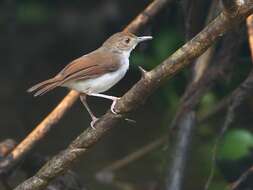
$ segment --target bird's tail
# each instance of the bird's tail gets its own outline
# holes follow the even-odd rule
[[[40,96],[48,92],[49,91],[50,91],[59,86],[59,82],[60,82],[57,78],[53,78],[48,80],[47,80],[37,84],[28,89],[27,92],[35,92],[34,96],[37,97],[35,96]]]

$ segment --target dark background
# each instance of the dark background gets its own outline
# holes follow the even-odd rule
[[[31,86],[54,75],[72,60],[95,49],[101,45],[104,40],[112,34],[121,30],[151,1],[144,0],[131,1],[119,0],[88,0],[84,1],[78,0],[71,1],[27,0],[18,1],[12,0],[1,0],[0,5],[0,67],[0,84],[1,88],[0,99],[0,140],[11,138],[20,141],[48,114],[67,93],[67,89],[59,88],[41,97],[34,98],[25,91]],[[110,185],[99,184],[94,177],[95,173],[100,169],[114,161],[119,159],[149,142],[167,133],[170,121],[173,117],[192,70],[187,69],[178,74],[149,98],[145,105],[130,115],[130,118],[136,120],[136,124],[123,122],[112,131],[83,158],[76,164],[74,169],[85,186],[91,189],[113,189]],[[185,41],[183,12],[181,3],[173,3],[160,13],[146,29],[139,34],[144,35],[152,35],[155,39],[141,45],[132,53],[130,70],[125,78],[106,94],[121,96],[140,78],[140,73],[136,66],[140,65],[148,70],[153,68],[179,47]],[[149,154],[140,160],[124,168],[117,173],[119,180],[141,188],[148,187],[156,187],[163,183],[167,165],[166,158],[170,146],[164,145],[163,147]],[[191,163],[187,171],[190,178],[187,182],[189,190],[203,187],[211,168],[211,149],[220,123],[220,116],[216,116],[211,123],[206,123],[204,128],[200,128],[194,138],[194,143],[191,153]],[[74,106],[41,143],[35,148],[34,152],[38,152],[46,156],[51,156],[63,149],[82,131],[89,126],[90,118],[81,103],[77,102]],[[202,99],[200,115],[207,111],[241,82],[248,73],[250,66],[250,60],[246,38],[241,55],[240,65],[234,74],[234,78],[227,81],[222,81]],[[111,102],[103,99],[95,98],[89,98],[89,102],[96,115],[102,115],[109,107]],[[248,144],[253,145],[253,138],[249,130],[251,126],[251,118],[246,116],[246,119],[241,120],[233,127],[246,129],[242,132],[250,136]],[[217,168],[216,176],[211,189],[221,189],[227,184]],[[250,99],[242,109],[241,113],[252,114],[252,102]],[[14,177],[15,184],[22,181],[22,177]],[[206,10],[200,10],[200,17],[205,17]],[[233,146],[231,151],[241,150],[240,145],[237,149]]]

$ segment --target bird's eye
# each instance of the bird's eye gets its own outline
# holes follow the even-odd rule
[[[125,40],[125,44],[126,42],[127,44],[130,42],[130,38],[128,38]]]

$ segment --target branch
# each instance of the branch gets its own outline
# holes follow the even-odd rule
[[[206,12],[209,4],[210,4],[210,2],[201,0],[194,0],[196,1],[188,0],[183,0],[182,3],[183,12],[184,22],[185,30],[184,28],[185,38],[187,41],[196,35],[203,27],[205,21],[205,17],[199,15],[205,15]],[[216,1],[218,0],[213,0]]]
[[[155,0],[144,10],[134,19],[133,20],[129,25],[125,27],[124,31],[128,31],[132,33],[136,33],[142,29],[145,26],[150,23],[155,16],[168,4],[174,0]]]
[[[53,180],[47,188],[47,190],[63,190],[61,189],[68,190],[72,189],[79,190],[84,190],[86,189],[80,181],[79,177],[73,172],[70,170],[68,171],[67,171],[65,175],[60,176]],[[31,176],[35,172],[48,160],[46,157],[39,154],[34,153],[29,155],[29,157],[24,160],[21,165],[18,169],[22,170],[26,175]],[[16,145],[16,142],[12,139],[7,139],[5,140],[0,142],[0,159],[4,158]],[[11,190],[13,189],[9,183],[7,177],[1,179],[2,184],[5,188],[7,190]],[[15,177],[15,174],[14,176],[11,177]]]
[[[234,94],[235,95],[231,98],[232,102],[231,106],[229,108],[224,126],[223,127],[223,133],[233,121],[234,119],[234,115],[235,109],[241,105],[243,101],[252,95],[253,91],[253,69],[252,69],[248,77],[242,84]],[[251,53],[252,63],[253,61],[253,15],[251,15],[247,18],[247,22],[249,41],[249,45]],[[242,182],[246,180],[249,175],[253,172],[253,166],[251,166],[247,171],[243,172],[241,176],[234,182],[232,183],[231,188],[232,190],[236,189],[240,186]]]
[[[170,77],[171,77],[188,65],[192,60],[200,55],[209,47],[221,36],[233,26],[238,23],[237,21],[244,18],[253,12],[253,1],[249,0],[238,9],[238,13],[234,16],[227,15],[223,12],[201,32],[162,63],[154,69],[147,73],[118,101],[115,108],[119,115],[112,114],[109,110],[95,125],[96,130],[91,129],[91,126],[82,133],[70,144],[68,148],[58,154],[45,164],[35,175],[16,187],[16,190],[35,190],[44,189],[50,181],[70,168],[73,163],[85,153],[95,144],[114,126],[123,118],[130,112],[142,104],[154,90],[161,86],[164,81]]]
[[[187,118],[192,114],[195,113],[196,108],[201,100],[204,94],[221,78],[227,77],[228,72],[236,61],[237,54],[231,54],[231,52],[238,52],[241,42],[241,32],[231,32],[226,35],[222,42],[221,48],[216,57],[216,58],[211,61],[214,62],[211,67],[207,70],[203,72],[199,72],[201,76],[195,74],[192,82],[187,88],[185,92],[181,101],[181,104],[178,110],[175,118],[172,124],[173,128],[187,127],[189,124],[193,128],[195,127],[194,123],[196,122],[194,117],[191,121]],[[184,155],[185,159],[181,159],[181,164],[178,163],[178,158],[176,157],[170,162],[171,168],[169,169],[169,173],[167,183],[170,182],[170,184],[166,184],[168,189],[178,190],[182,188],[182,184],[184,173],[184,168],[178,168],[174,167],[175,163],[179,165],[186,166],[185,162],[187,161],[187,152],[185,149],[190,148],[191,144],[191,135],[186,133],[192,133],[193,129],[189,130],[185,130],[185,134],[188,138],[184,138],[185,145],[181,150]],[[203,64],[205,65],[209,63],[198,61],[210,61],[210,56],[212,56],[208,50],[206,53],[209,58],[204,60],[202,56],[198,59],[197,63],[194,68],[201,69],[200,65]],[[182,139],[177,138],[176,141],[175,149],[178,149],[180,144],[182,144]],[[187,125],[183,127],[182,123],[187,120],[192,123],[187,123]],[[178,175],[173,175],[173,173],[178,173]],[[237,41],[233,41],[233,39],[238,39]],[[208,182],[206,186],[208,188]]]
[[[226,109],[228,105],[232,102],[233,96],[238,93],[247,95],[249,92],[246,91],[242,88],[237,88],[237,89],[233,91],[230,95],[224,98],[212,109],[206,114],[203,116],[199,118],[199,123],[203,123],[207,121],[208,120]],[[253,15],[250,15],[247,19],[247,24],[249,41],[249,45],[251,54],[252,62],[253,64]]]
[[[41,138],[42,139],[46,136],[56,123],[60,122],[59,121],[70,108],[79,97],[78,93],[74,91],[71,91],[58,105],[32,132],[7,156],[4,160],[0,162],[0,174],[4,174],[9,173],[12,169],[16,165],[40,142]],[[151,22],[152,18],[156,16],[167,4],[171,2],[171,0],[155,0],[128,25],[128,26],[124,29],[135,33],[141,29],[146,25]]]
[[[236,90],[235,89],[231,95],[223,100],[217,110],[219,110],[223,107],[229,105],[224,123],[218,136],[215,143],[213,150],[212,163],[213,167],[213,169],[216,161],[216,155],[218,146],[223,136],[229,127],[231,126],[235,119],[235,113],[237,108],[242,105],[245,100],[252,95],[253,91],[253,71],[252,69],[245,81],[239,85],[239,86]],[[248,175],[252,172],[253,166],[252,166],[245,172],[231,185],[231,189],[237,189],[242,182],[246,179]],[[251,44],[252,41],[251,41],[253,33],[251,32],[253,28],[252,29],[253,25],[251,24],[252,20],[252,15],[247,18],[247,25],[248,29],[249,39],[250,48],[253,47],[253,44]],[[209,185],[212,177],[214,173],[214,171],[212,168],[212,174],[207,184]],[[252,48],[251,51],[252,53]]]
[[[198,81],[191,84],[186,92],[183,97],[182,102],[184,102],[183,106],[181,106],[178,112],[175,120],[174,123],[176,123],[179,116],[179,115],[188,110],[193,110],[197,106],[205,92],[213,86],[214,82],[221,78],[227,77],[228,73],[230,72],[231,68],[232,65],[235,64],[235,60],[237,55],[236,53],[232,54],[230,53],[233,52],[238,52],[238,45],[240,45],[242,36],[240,31],[238,32],[232,32],[225,36],[224,40],[223,38],[222,46],[216,57],[213,61],[216,65],[211,66],[205,73]],[[237,41],[233,40],[235,39],[239,39]]]
[[[225,120],[218,137],[217,137],[213,150],[212,162],[213,168],[214,166],[216,161],[216,157],[217,149],[221,139],[222,138],[224,134],[231,125],[233,123],[236,109],[237,108],[249,97],[253,94],[253,71],[252,69],[250,73],[244,82],[240,84],[238,88],[237,89],[233,91],[232,95],[228,97],[226,102],[227,104],[231,103],[231,104],[228,109]],[[248,176],[253,170],[253,166],[252,166],[239,177],[235,182],[231,184],[231,189],[237,189],[237,188]],[[210,178],[208,182],[208,186],[210,183]],[[212,176],[214,171],[212,169]]]
[[[170,170],[167,178],[165,190],[177,190],[182,189],[182,181],[184,176],[186,163],[188,158],[188,154],[189,148],[188,144],[192,143],[191,142],[193,131],[196,119],[195,112],[191,111],[186,113],[183,117],[184,117],[184,119],[179,121],[177,124],[179,128],[175,141],[176,143],[171,153],[171,163],[169,168]]]
[[[222,42],[221,48],[216,57],[213,61],[216,64],[212,64],[212,65],[202,76],[200,79],[196,74],[195,76],[199,78],[198,82],[194,80],[188,87],[182,98],[182,103],[180,107],[172,124],[172,128],[178,128],[181,126],[180,123],[187,119],[188,114],[189,114],[195,110],[204,94],[213,86],[218,79],[223,78],[227,76],[229,72],[228,72],[236,61],[235,61],[237,54],[231,54],[231,52],[238,52],[241,42],[240,38],[242,37],[241,32],[231,32],[225,36]],[[170,189],[180,189],[182,181],[178,181],[177,184],[180,185],[176,188],[171,186]],[[174,180],[182,180],[182,176],[181,178],[174,178]],[[186,142],[187,146],[190,147],[190,142]],[[170,169],[170,173],[174,173],[176,172]],[[192,124],[197,121],[191,120]],[[172,168],[174,164],[175,163],[171,162]],[[185,131],[190,132],[194,129]],[[177,162],[176,157],[173,161]],[[233,41],[233,39],[238,39],[237,41]],[[170,177],[173,177],[173,175],[169,174]],[[185,159],[181,161],[186,161]],[[188,139],[189,141],[192,139]],[[180,143],[180,141],[177,142]],[[168,187],[169,190],[169,186]]]
[[[172,152],[170,162],[168,169],[168,174],[165,185],[167,190],[178,190],[182,189],[187,163],[189,156],[189,151],[191,144],[193,134],[196,124],[196,112],[194,109],[197,105],[205,91],[200,90],[212,84],[206,81],[209,80],[205,80],[210,73],[206,70],[211,62],[214,52],[215,47],[213,45],[206,50],[195,62],[193,66],[194,69],[192,79],[188,85],[184,94],[179,108],[176,115],[176,119],[172,123],[172,127],[176,127],[180,129],[176,133],[177,139],[176,137],[174,145],[172,148]],[[213,1],[209,9],[209,14],[207,15],[206,22],[207,23],[214,18],[217,13],[218,7],[217,1]],[[196,89],[198,91],[202,91],[202,96],[194,96],[195,94],[190,93],[194,84],[199,84],[200,80],[204,80],[206,82],[204,87],[203,85]],[[195,105],[183,112],[184,109],[188,103],[186,98],[183,98],[189,94],[193,97],[197,99],[195,101]],[[223,64],[224,66],[227,64]]]
[[[87,186],[88,185],[83,182],[85,181],[81,181],[80,176],[76,173],[71,170],[67,170],[66,173],[57,177],[53,180],[50,183],[47,187],[46,190],[86,190],[85,186]],[[31,176],[48,161],[48,157],[43,155],[39,153],[30,153],[22,163],[19,168],[22,172],[26,174],[25,177],[29,177]]]
[[[237,13],[238,9],[238,7],[239,7],[246,2],[248,1],[246,0],[221,0],[222,4],[224,8],[224,10],[227,14],[232,15]]]

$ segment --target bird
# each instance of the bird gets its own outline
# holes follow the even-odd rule
[[[117,114],[114,108],[115,104],[119,97],[107,95],[102,93],[108,90],[121,80],[125,75],[129,67],[129,60],[130,54],[140,42],[152,39],[152,36],[143,36],[139,37],[129,32],[121,31],[123,32],[118,32],[109,37],[102,45],[102,46],[97,49],[74,60],[68,64],[57,74],[53,77],[49,79],[39,83],[33,86],[26,91],[33,92],[35,97],[43,95],[48,92],[58,87],[65,87],[71,90],[74,90],[80,93],[80,99],[82,103],[85,107],[89,114],[92,120],[90,124],[93,129],[95,129],[94,125],[99,119],[94,115],[86,101],[87,96],[93,96],[108,99],[112,101],[111,108],[111,113]]]

